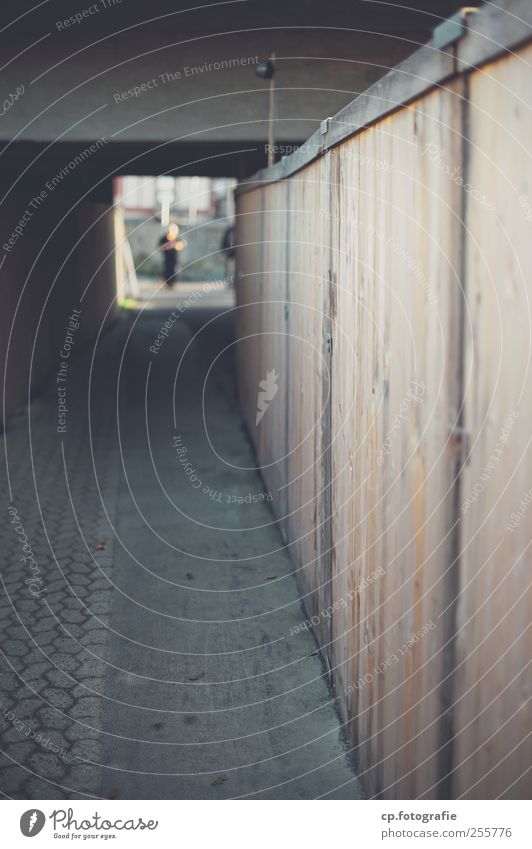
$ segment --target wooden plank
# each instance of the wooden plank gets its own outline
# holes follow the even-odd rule
[[[282,182],[265,187],[263,263],[263,289],[261,299],[262,316],[261,333],[261,370],[259,379],[264,382],[269,374],[273,395],[258,424],[254,423],[259,435],[258,453],[267,487],[274,500],[276,513],[283,526],[288,508],[286,496],[286,459],[288,448],[286,424],[289,380],[287,318],[285,307],[286,301],[286,275],[287,232],[286,227],[288,184]]]
[[[289,534],[305,608],[309,617],[315,617],[314,628],[323,646],[327,643],[328,623],[322,614],[328,598],[327,567],[321,556],[321,537],[320,518],[323,514],[323,493],[321,456],[323,387],[324,306],[327,297],[328,263],[328,211],[329,189],[326,159],[310,166],[301,178],[292,180],[290,208],[292,221],[289,274],[290,296],[289,310],[291,391],[288,422],[289,460],[288,468]]]
[[[459,151],[460,89],[433,94],[342,146],[338,151],[340,192],[334,245],[336,293],[333,381],[334,486],[333,519],[334,554],[333,599],[343,605],[333,614],[333,665],[337,694],[366,787],[370,795],[403,798],[437,794],[440,702],[438,687],[442,669],[441,582],[448,560],[448,536],[452,515],[448,496],[452,470],[445,449],[454,388],[447,362],[455,348],[453,323],[457,290],[456,263],[458,221],[452,218],[459,202],[456,186],[433,165],[426,152],[432,143],[446,161],[455,162]]]
[[[463,474],[461,515],[462,535],[461,574],[458,616],[458,646],[455,766],[456,796],[471,798],[528,798],[530,783],[526,773],[531,761],[530,726],[531,675],[527,668],[532,652],[530,629],[532,534],[528,502],[531,483],[530,414],[532,407],[530,318],[532,246],[532,189],[530,147],[532,132],[532,86],[521,68],[532,61],[532,47],[515,57],[499,61],[471,79],[469,191],[467,210],[467,312],[465,377],[466,381],[465,422],[470,432],[471,456]]]
[[[263,222],[262,203],[262,189],[254,193],[239,197],[237,207],[237,274],[236,291],[237,299],[235,325],[236,343],[235,347],[239,381],[239,398],[249,432],[255,444],[257,436],[255,422],[257,405],[258,382],[260,378],[260,334],[262,319],[262,309],[260,303],[262,235]]]

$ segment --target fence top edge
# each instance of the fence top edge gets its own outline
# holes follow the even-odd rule
[[[239,183],[235,190],[236,195],[255,190],[267,184],[278,182],[292,175],[319,158],[329,150],[439,86],[443,86],[453,78],[467,74],[484,64],[499,58],[532,39],[532,5],[529,0],[496,0],[496,2],[478,9],[466,25],[465,35],[446,47],[436,48],[434,37],[345,106],[335,115],[324,120],[320,128],[298,149],[269,168],[264,168]]]

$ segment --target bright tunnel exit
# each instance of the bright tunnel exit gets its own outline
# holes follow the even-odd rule
[[[209,295],[208,302],[213,303],[213,293],[225,292],[223,299],[228,305],[233,302],[234,267],[235,263],[234,190],[236,183],[235,178],[192,176],[188,177],[127,175],[114,178],[113,182],[115,222],[117,296],[119,304],[126,307],[144,304],[149,308],[172,295],[180,302],[185,298],[195,297],[199,300]]]

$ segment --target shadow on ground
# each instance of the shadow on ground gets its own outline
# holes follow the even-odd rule
[[[358,798],[360,788],[349,762],[336,713],[311,634],[292,629],[304,620],[295,579],[238,411],[233,367],[231,289],[193,286],[170,293],[146,292],[94,346],[74,359],[68,375],[66,433],[58,433],[57,389],[54,378],[29,407],[12,418],[3,437],[12,502],[7,497],[4,511],[1,616],[1,790],[13,798],[317,798]],[[178,317],[157,341],[173,310]]]

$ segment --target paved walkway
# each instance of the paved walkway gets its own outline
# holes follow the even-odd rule
[[[304,619],[288,557],[268,504],[238,412],[231,347],[231,291],[189,286],[170,296],[158,296],[141,308],[131,310],[90,350],[74,359],[67,374],[65,432],[58,433],[57,385],[52,381],[26,412],[13,416],[3,437],[12,497],[3,504],[0,615],[0,676],[1,792],[13,798],[359,798],[359,786],[349,764],[337,717],[312,637],[303,631],[290,638],[290,629]],[[159,334],[179,301],[178,319]]]

